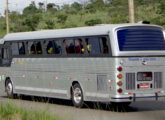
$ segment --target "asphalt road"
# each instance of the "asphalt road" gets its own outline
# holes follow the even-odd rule
[[[131,104],[130,107],[125,108],[121,107],[117,107],[107,106],[103,104],[99,107],[95,107],[98,106],[91,103],[87,103],[86,107],[81,109],[75,108],[71,105],[71,101],[62,100],[56,99],[50,99],[50,101],[45,102],[47,99],[43,102],[43,99],[39,98],[33,98],[37,101],[32,100],[31,97],[24,97],[20,99],[8,99],[5,94],[3,88],[0,84],[0,104],[10,101],[16,104],[17,106],[22,107],[26,109],[36,109],[40,111],[45,111],[53,115],[57,115],[63,119],[72,120],[165,120],[165,101],[161,101],[143,102],[136,102]]]

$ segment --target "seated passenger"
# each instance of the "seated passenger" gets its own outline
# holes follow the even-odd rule
[[[90,46],[88,43],[87,48],[88,53],[90,53],[91,49],[91,44]]]
[[[53,52],[53,47],[50,47],[47,51],[48,54],[52,54]]]
[[[37,54],[42,54],[42,50],[41,43],[39,41],[36,45]]]
[[[52,54],[53,52],[53,45],[52,41],[49,41],[48,45],[47,43],[47,49],[46,47],[47,54]]]
[[[70,43],[69,50],[70,53],[75,53],[75,47],[73,43]]]
[[[35,45],[33,43],[30,50],[30,54],[36,54],[35,47]]]

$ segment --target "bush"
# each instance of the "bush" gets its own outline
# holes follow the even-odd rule
[[[45,29],[53,29],[54,27],[54,21],[50,20],[48,20],[45,22],[47,26],[46,25]]]
[[[68,16],[64,14],[59,14],[58,16],[57,14],[58,21],[56,22],[64,24],[67,19]]]

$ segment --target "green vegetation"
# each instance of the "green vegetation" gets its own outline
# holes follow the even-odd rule
[[[24,8],[23,12],[24,13],[20,14],[15,11],[10,12],[9,16],[10,26],[10,31],[13,32],[33,31],[37,30],[46,29],[51,29],[68,28],[75,27],[88,26],[92,26],[98,24],[107,24],[124,23],[128,23],[129,21],[128,4],[128,0],[88,0],[87,2],[83,2],[83,0],[79,0],[79,2],[74,2],[73,4],[69,5],[66,4],[62,6],[59,6],[53,3],[48,3],[47,6],[47,10],[45,10],[44,5],[44,3],[39,2],[37,6],[34,0],[28,7]],[[153,24],[157,24],[162,26],[165,27],[165,0],[135,0],[136,22],[144,20],[149,21]],[[6,28],[5,23],[5,18],[1,16],[0,21],[0,38],[5,35]]]
[[[52,116],[48,114],[45,112],[40,112],[33,110],[27,110],[20,108],[19,108],[13,104],[9,102],[10,103],[2,104],[0,106],[0,120],[61,120],[60,118],[56,116]]]

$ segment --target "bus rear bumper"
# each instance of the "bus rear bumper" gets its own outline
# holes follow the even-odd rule
[[[112,102],[129,102],[144,101],[161,101],[165,100],[165,95],[158,95],[156,92],[155,95],[147,96],[138,96],[135,94],[131,95],[133,96],[123,97],[111,97]]]

